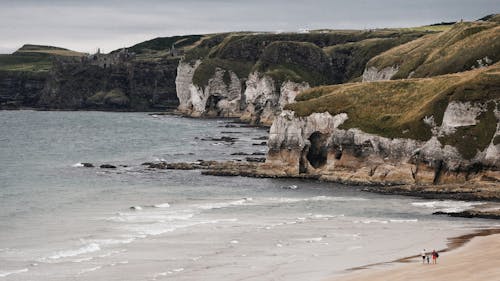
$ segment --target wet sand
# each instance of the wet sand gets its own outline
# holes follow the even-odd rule
[[[405,258],[392,262],[366,266],[352,269],[353,272],[344,276],[327,279],[324,281],[355,281],[368,280],[372,281],[403,280],[443,280],[464,281],[479,280],[483,281],[490,280],[500,280],[500,230],[497,229],[493,230],[486,230],[471,234],[458,237],[451,239],[447,249],[440,252],[440,256],[436,265],[430,264],[422,264],[420,257],[416,256]]]

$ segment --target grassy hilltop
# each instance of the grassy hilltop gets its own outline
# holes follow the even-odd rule
[[[0,54],[0,71],[13,71],[36,72],[46,72],[52,68],[52,56],[65,56],[76,57],[85,55],[86,54],[62,48],[50,46],[46,46],[26,44],[12,54]]]

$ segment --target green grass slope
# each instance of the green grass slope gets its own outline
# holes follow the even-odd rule
[[[46,46],[26,44],[18,50],[12,54],[0,54],[0,70],[5,71],[14,71],[37,72],[44,72],[49,71],[52,67],[52,59],[54,56],[73,57],[78,57],[86,54],[62,48],[50,46]]]
[[[314,86],[344,82],[348,78],[335,76],[334,73],[345,72],[345,68],[351,68],[350,74],[359,76],[364,68],[364,63],[374,56],[392,47],[434,32],[424,31],[385,29],[380,30],[342,30],[316,31],[308,33],[251,33],[247,32],[218,34],[208,35],[198,44],[186,52],[184,60],[190,63],[200,58],[203,62],[194,74],[194,83],[201,87],[206,86],[209,78],[213,76],[217,67],[234,71],[240,78],[245,79],[250,72],[258,70],[260,73],[271,76],[276,79],[278,83],[286,80],[297,81],[305,81]],[[366,40],[382,40],[373,50],[367,50],[377,44],[369,44],[352,47],[363,51],[355,52],[348,50],[349,54],[333,51],[331,47],[346,44],[352,44]],[[337,55],[347,58],[348,62],[337,66],[335,71],[332,67],[332,60],[336,60]],[[365,61],[358,62],[351,54],[367,57]]]
[[[449,30],[435,34],[431,34],[389,50],[373,58],[368,62],[367,67],[375,67],[379,69],[392,66],[400,66],[399,70],[392,79],[400,79],[410,77],[427,77],[451,73],[455,73],[468,70],[480,66],[478,60],[482,60],[483,65],[485,63],[493,64],[500,60],[500,23],[493,21],[479,21],[477,22],[463,22],[454,24]]]
[[[500,101],[500,62],[492,66],[461,73],[425,78],[348,84],[318,87],[303,92],[296,99],[296,103],[287,105],[286,109],[293,110],[299,116],[307,116],[315,112],[328,112],[333,115],[346,112],[350,118],[342,125],[342,128],[358,128],[365,132],[391,138],[401,137],[419,140],[428,140],[431,136],[431,127],[423,122],[424,117],[433,115],[436,124],[441,124],[445,109],[449,102],[454,101],[482,103],[492,100]],[[479,116],[480,123],[476,126],[462,127],[456,132],[441,139],[443,143],[455,145],[464,157],[470,158],[474,156],[477,150],[482,150],[488,145],[496,130],[496,120],[494,114],[494,103],[489,103],[487,111]]]

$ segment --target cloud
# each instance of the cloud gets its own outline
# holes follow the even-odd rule
[[[159,36],[164,36],[232,31],[295,31],[301,28],[315,29],[319,28],[358,29],[380,27],[413,26],[461,19],[472,20],[494,12],[498,4],[497,0],[418,0],[381,0],[377,1],[363,0],[336,1],[318,0],[303,1],[295,0],[255,0],[251,1],[227,0],[172,0],[164,1],[156,0],[142,1],[122,0],[96,0],[78,1],[70,0],[40,1],[28,0],[22,1],[0,0],[0,33],[2,37],[0,44],[0,52],[17,48],[25,43],[56,45],[81,51],[92,52],[98,47],[106,51],[130,45]]]

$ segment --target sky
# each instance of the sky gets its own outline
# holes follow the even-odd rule
[[[104,53],[157,37],[163,37],[176,35],[199,34],[233,31],[298,31],[302,29],[360,29],[419,26],[444,21],[475,20],[489,14],[500,12],[500,0],[308,0],[304,1],[294,0],[184,0],[88,0],[84,1],[66,0],[0,0],[0,53],[11,53],[26,43],[57,46],[83,52],[94,53],[99,47]]]

